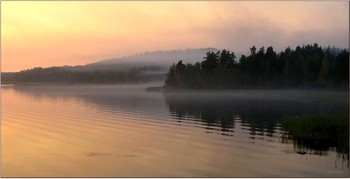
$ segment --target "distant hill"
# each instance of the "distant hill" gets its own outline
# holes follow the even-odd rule
[[[140,83],[156,81],[164,81],[167,72],[171,64],[181,60],[185,63],[193,63],[201,60],[205,57],[207,52],[211,51],[215,52],[219,50],[213,48],[202,48],[198,49],[173,50],[165,51],[146,52],[132,55],[125,57],[115,58],[101,61],[85,65],[53,67],[45,68],[37,67],[12,73],[1,73],[1,82],[4,83],[39,82],[82,83]]]
[[[90,64],[88,65],[118,64],[140,64],[144,65],[149,64],[155,65],[168,66],[180,60],[181,60],[185,63],[194,63],[198,61],[201,61],[205,57],[207,52],[211,51],[215,52],[219,50],[215,48],[199,48],[197,49],[182,49],[174,50],[160,51],[146,52],[119,58],[113,58]]]

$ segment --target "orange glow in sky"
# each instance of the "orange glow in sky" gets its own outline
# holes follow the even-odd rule
[[[261,2],[253,1],[249,2],[222,1],[218,2],[204,1],[131,1],[106,1],[102,2],[92,1],[27,1],[3,1],[1,5],[1,68],[4,72],[21,70],[40,66],[44,67],[70,65],[81,65],[107,59],[146,51],[209,47],[224,48],[237,52],[244,53],[253,45],[260,46],[272,46],[280,50],[286,47],[312,43],[316,42],[323,46],[329,45],[344,48],[348,48],[349,15],[348,2]]]

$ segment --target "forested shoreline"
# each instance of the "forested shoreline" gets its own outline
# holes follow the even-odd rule
[[[348,89],[349,83],[349,51],[344,49],[342,50],[334,48],[323,48],[316,43],[308,45],[298,46],[294,49],[288,48],[278,53],[271,46],[267,48],[261,47],[258,51],[255,46],[251,47],[249,56],[242,55],[237,61],[234,52],[225,50],[214,52],[207,52],[206,56],[203,61],[192,64],[191,63],[183,64],[181,60],[171,66],[167,75],[164,88],[187,89],[245,89],[249,88],[256,89]]]
[[[109,65],[89,66],[74,66],[52,67],[46,68],[38,67],[26,70],[15,72],[1,73],[1,82],[4,83],[48,83],[81,83],[104,84],[114,84],[135,83],[150,82],[148,81],[160,80],[164,79],[164,74],[158,72],[163,70],[158,66],[147,65],[149,66],[132,66],[118,65],[107,64]]]
[[[192,64],[190,63],[184,64],[181,58],[177,57],[179,61],[170,66],[168,73],[166,74],[166,67],[159,64],[144,64],[135,62],[134,64],[109,64],[99,63],[80,66],[73,66],[51,67],[46,68],[38,67],[17,72],[1,73],[1,83],[60,83],[75,83],[108,84],[141,83],[145,82],[165,80],[164,88],[169,89],[343,89],[348,89],[349,83],[349,51],[345,49],[339,49],[334,47],[323,48],[316,43],[308,45],[298,46],[293,50],[289,47],[278,53],[271,46],[266,48],[262,47],[258,49],[254,46],[250,48],[250,54],[241,56],[237,59],[236,54],[227,50],[208,51],[203,61]]]

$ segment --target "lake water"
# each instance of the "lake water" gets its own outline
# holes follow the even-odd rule
[[[1,177],[201,177],[349,177],[349,167],[348,154],[337,153],[335,146],[322,146],[322,148],[295,145],[295,141],[287,137],[289,133],[281,129],[281,121],[288,116],[299,116],[303,114],[324,112],[329,113],[348,113],[348,93],[336,92],[315,92],[308,94],[298,91],[277,91],[241,90],[210,92],[201,91],[193,92],[148,92],[141,86],[87,86],[81,85],[61,86],[39,85],[1,86],[1,92],[2,171]]]

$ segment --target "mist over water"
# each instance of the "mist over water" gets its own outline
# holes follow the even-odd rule
[[[2,177],[117,177],[284,177],[344,177],[349,175],[348,159],[336,152],[336,146],[316,147],[294,145],[294,141],[285,137],[287,132],[282,129],[281,124],[284,118],[316,113],[347,113],[348,107],[347,93],[339,92],[311,92],[306,94],[300,91],[227,90],[219,91],[175,91],[149,92],[144,89],[150,86],[161,86],[157,83],[138,85],[60,85],[24,85],[2,86],[2,147],[3,159]],[[332,96],[332,100],[321,98],[327,95]]]

